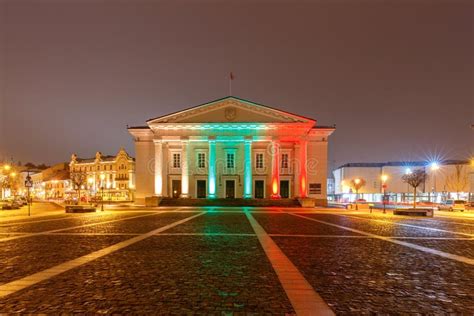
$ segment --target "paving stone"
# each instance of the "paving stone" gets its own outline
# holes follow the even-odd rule
[[[377,239],[345,239],[323,238],[319,239],[307,238],[274,237],[274,240],[299,269],[310,283],[329,305],[334,308],[337,314],[376,314],[413,313],[428,314],[453,312],[460,314],[474,314],[474,294],[471,289],[474,278],[474,270],[472,266],[418,251]]]
[[[452,233],[436,231],[412,227],[404,227],[389,221],[385,223],[361,219],[356,219],[349,217],[336,215],[322,214],[303,214],[305,216],[339,225],[355,229],[382,236],[394,236],[417,237],[458,237],[460,236]]]
[[[214,234],[218,233],[220,234],[225,233],[229,234],[242,233],[252,234],[254,233],[245,215],[241,213],[219,212],[210,212],[190,222],[175,227],[166,232],[169,233],[205,233]]]
[[[313,235],[359,235],[359,234],[322,224],[299,218],[285,213],[279,213],[267,214],[257,213],[252,215],[264,229],[269,234],[290,234]]]
[[[22,291],[0,300],[0,312],[11,312],[20,309],[27,313],[32,312],[42,313],[75,312],[88,313],[95,312],[99,309],[107,313],[120,313],[127,309],[132,313],[148,314],[152,313],[181,314],[200,313],[205,314],[211,309],[220,315],[224,313],[292,314],[294,312],[281,286],[256,237],[192,236],[159,236],[150,238],[70,272],[65,273],[32,287],[27,291]],[[42,304],[47,296],[49,306]],[[64,293],[58,297],[57,293]]]

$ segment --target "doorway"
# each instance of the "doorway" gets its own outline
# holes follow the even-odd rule
[[[225,183],[225,197],[231,199],[235,198],[235,180],[226,180]]]
[[[181,180],[172,180],[172,197],[175,198],[179,198],[181,194]]]
[[[255,180],[255,198],[262,199],[264,198],[264,181],[262,180]]]
[[[280,183],[280,194],[281,198],[289,198],[289,180],[281,180]]]
[[[196,194],[197,198],[206,198],[206,180],[197,180],[197,190]]]

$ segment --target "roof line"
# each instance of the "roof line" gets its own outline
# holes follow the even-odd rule
[[[363,168],[368,167],[391,167],[389,166],[398,167],[425,167],[430,165],[431,161],[390,161],[388,162],[367,162],[347,163],[340,166],[334,169],[335,170],[343,168],[354,167],[359,167]],[[448,160],[439,161],[439,165],[446,165],[467,164],[471,163],[467,160],[462,160],[446,159]]]
[[[282,110],[266,105],[248,100],[239,97],[231,96],[233,95],[229,96],[228,96],[207,102],[181,110],[173,112],[169,114],[164,115],[149,119],[146,122],[148,123],[152,121],[170,116],[174,115],[178,113],[187,111],[195,109],[209,104],[218,102],[223,100],[232,98],[238,100],[248,103],[274,110],[282,113],[296,117],[304,118],[305,119],[316,122],[316,120],[311,118],[299,115],[289,112]]]

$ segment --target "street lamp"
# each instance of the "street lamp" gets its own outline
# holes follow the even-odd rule
[[[104,211],[104,185],[105,175],[103,174],[100,175],[101,183],[101,211]]]
[[[381,175],[382,186],[383,192],[383,212],[385,215],[386,211],[386,181],[388,180],[388,176],[386,174],[382,174],[384,175]]]
[[[355,189],[356,187],[356,210],[358,210],[358,202],[359,194],[358,196],[359,192],[358,194],[359,189],[359,185],[361,182],[362,181],[358,178],[354,179],[354,181],[355,185],[356,183]]]
[[[430,168],[433,173],[433,178],[434,184],[433,191],[435,202],[436,202],[437,187],[436,184],[436,171],[440,169],[440,167],[438,163],[436,162],[432,162],[430,166]]]

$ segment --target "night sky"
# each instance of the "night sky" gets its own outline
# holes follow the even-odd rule
[[[319,125],[337,125],[337,130],[330,139],[330,161],[333,166],[348,162],[443,158],[466,158],[474,153],[474,131],[469,127],[474,121],[473,1],[313,1],[297,2],[245,1],[223,4],[215,2],[177,1],[173,4],[161,1],[48,1],[0,0],[0,158],[49,163],[68,161],[73,152],[81,157],[92,156],[98,150],[106,154],[115,154],[121,146],[134,153],[132,140],[125,125],[143,125],[147,119],[183,109],[228,95],[227,73],[234,72],[233,95],[317,119]]]

